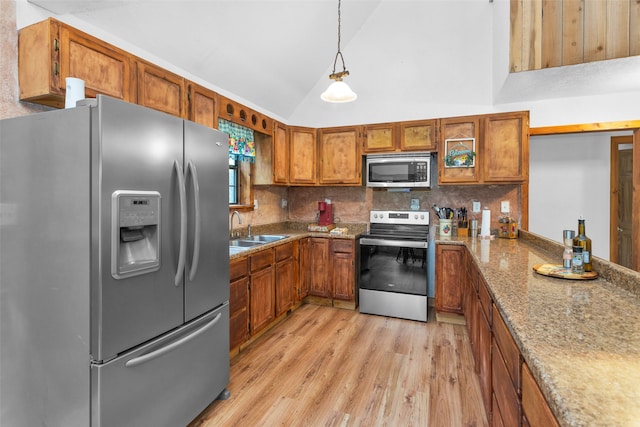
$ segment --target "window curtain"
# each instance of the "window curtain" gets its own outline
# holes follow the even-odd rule
[[[256,153],[254,135],[253,130],[220,118],[218,121],[218,129],[223,132],[229,134],[229,158],[240,161],[247,161],[253,163],[255,160]]]

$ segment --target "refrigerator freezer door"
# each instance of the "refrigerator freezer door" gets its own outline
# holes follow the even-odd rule
[[[185,287],[185,321],[188,321],[229,300],[228,221],[228,135],[192,122],[185,121],[185,169],[188,206],[188,233]]]
[[[0,121],[0,426],[83,426],[89,423],[89,339],[90,221],[89,108],[73,108]]]
[[[229,382],[229,365],[228,360],[229,344],[229,314],[228,303],[177,330],[147,344],[141,348],[102,365],[94,365],[91,369],[92,409],[92,427],[119,426],[161,426],[173,427],[186,425],[212,402],[225,388]]]
[[[92,194],[93,226],[100,229],[92,232],[100,239],[92,239],[94,262],[95,285],[92,291],[92,357],[98,361],[108,360],[123,352],[183,324],[183,284],[181,279],[176,286],[174,279],[178,262],[180,211],[178,180],[174,162],[183,163],[183,120],[160,112],[98,95],[98,107],[93,109],[92,148]],[[118,280],[111,275],[112,197],[115,191],[154,191],[160,194],[161,253],[159,270]]]

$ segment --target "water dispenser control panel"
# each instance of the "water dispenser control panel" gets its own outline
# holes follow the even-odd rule
[[[119,279],[147,273],[158,270],[160,266],[160,206],[161,198],[159,193],[154,191],[141,191],[117,190],[112,195],[112,228],[111,273],[114,278]]]

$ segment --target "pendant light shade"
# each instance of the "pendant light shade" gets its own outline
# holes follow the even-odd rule
[[[333,67],[333,71],[329,78],[334,81],[329,86],[326,91],[321,94],[321,99],[327,102],[338,103],[345,103],[353,101],[358,98],[357,96],[346,83],[342,81],[344,77],[349,75],[349,73],[346,69],[343,56],[340,49],[341,39],[341,0],[338,0],[338,50],[335,57]],[[342,60],[343,71],[336,73],[336,65],[339,57]]]
[[[357,94],[353,92],[347,84],[341,80],[336,80],[328,87],[326,91],[321,94],[321,99],[328,102],[339,103],[344,103],[353,101],[357,98]]]

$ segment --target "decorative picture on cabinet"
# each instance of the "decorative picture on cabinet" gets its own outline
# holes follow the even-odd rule
[[[475,158],[476,154],[475,149],[475,138],[461,138],[459,139],[446,139],[444,142],[444,166],[447,168],[462,168],[475,167]]]

